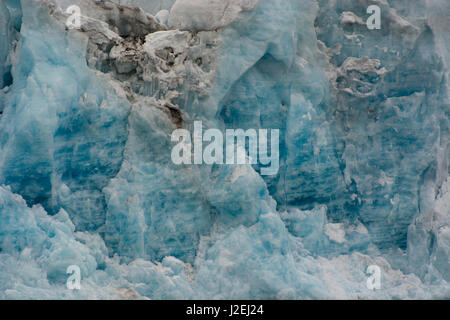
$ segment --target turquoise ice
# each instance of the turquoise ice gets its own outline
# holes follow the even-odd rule
[[[368,30],[366,25],[368,1],[258,0],[192,0],[133,2],[147,10],[127,9],[120,12],[113,2],[80,1],[82,29],[69,31],[65,26],[67,1],[9,0],[0,2],[0,244],[0,299],[85,298],[158,299],[223,298],[231,299],[410,298],[450,298],[450,214],[449,149],[448,21],[439,17],[450,9],[443,3],[423,5],[421,1],[383,1],[381,30]],[[201,121],[206,128],[280,129],[280,169],[275,176],[263,176],[258,165],[175,165],[171,160],[171,133],[178,128],[192,129],[195,121]],[[81,267],[81,290],[68,290],[66,269],[73,264]],[[378,265],[382,272],[381,289],[373,291],[366,287],[369,265]]]

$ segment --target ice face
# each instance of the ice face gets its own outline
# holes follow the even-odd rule
[[[74,1],[12,0],[0,2],[0,85],[0,232],[0,299],[37,298],[268,299],[373,298],[450,298],[449,171],[448,20],[437,18],[439,3],[411,6],[404,1],[381,1],[382,17],[381,30],[369,30],[366,25],[368,1],[272,1],[120,1],[85,1],[77,2],[82,13],[80,30],[66,28],[66,7]],[[172,131],[182,128],[192,132],[195,122],[203,124],[204,129],[280,129],[280,167],[276,175],[264,176],[259,165],[177,165],[171,161]],[[67,290],[67,267],[78,266],[82,274],[81,290]],[[368,266],[378,266],[382,274],[381,290],[367,288]]]
[[[5,105],[6,96],[5,95],[9,90],[12,84],[12,76],[11,74],[14,63],[14,54],[18,41],[18,30],[20,29],[21,19],[21,15],[20,2],[17,0],[9,0],[0,4],[0,32],[1,36],[0,45],[0,112],[3,112]]]
[[[0,55],[1,66],[0,73],[0,88],[3,88],[9,84],[5,83],[7,71],[7,58],[9,54],[10,49],[10,45],[12,41],[10,34],[11,33],[10,16],[8,8],[7,10],[6,4],[2,2],[0,6],[0,13],[2,14],[1,18],[2,24],[0,27],[1,32]]]
[[[113,88],[104,85],[101,77],[97,77],[86,65],[85,55],[87,45],[79,39],[71,42],[64,33],[64,27],[49,19],[42,3],[32,2],[29,7],[23,5],[23,23],[21,29],[21,46],[17,64],[13,73],[13,78],[23,84],[12,87],[8,100],[9,105],[4,111],[2,118],[2,154],[1,175],[2,183],[10,186],[14,192],[19,192],[30,205],[41,203],[49,213],[57,212],[62,203],[82,229],[96,229],[104,223],[104,196],[100,191],[118,171],[122,160],[122,155],[127,133],[126,122],[130,106]],[[42,34],[50,34],[47,42],[42,41]],[[75,199],[84,199],[82,207]],[[52,97],[51,107],[48,103],[48,97]],[[93,146],[99,149],[94,152]],[[14,131],[20,127],[20,132]]]

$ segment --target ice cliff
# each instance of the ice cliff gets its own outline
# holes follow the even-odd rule
[[[138,0],[132,1],[0,0],[0,299],[79,299],[83,298],[156,299],[332,299],[450,298],[450,238],[449,121],[450,109],[448,75],[450,38],[449,4],[443,1],[339,0]],[[171,160],[171,133],[178,128],[192,129],[194,121],[201,121],[206,128],[280,128],[280,169],[275,176],[263,176],[258,165],[174,165]],[[66,289],[66,268],[72,264],[81,267],[81,290]],[[369,30],[365,23],[371,3],[381,7],[381,30]],[[68,29],[66,7],[76,3],[82,11],[80,29]],[[367,288],[367,268],[373,264],[381,268],[381,287],[375,291]]]

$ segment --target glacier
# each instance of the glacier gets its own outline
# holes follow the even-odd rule
[[[360,0],[144,0],[100,1],[88,0],[0,0],[0,299],[450,299],[450,131],[450,108],[448,74],[450,63],[450,6],[446,0]],[[171,133],[178,128],[192,129],[195,121],[202,121],[204,128],[280,129],[280,169],[275,176],[262,175],[260,165],[175,165],[171,160]],[[365,23],[371,3],[381,7],[381,30],[369,30]],[[67,290],[68,266],[80,266],[81,290]],[[66,8],[75,3],[81,10],[81,28],[68,28]],[[369,290],[367,267],[375,265],[381,269],[381,288]]]

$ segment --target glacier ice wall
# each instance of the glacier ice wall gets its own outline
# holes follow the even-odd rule
[[[2,75],[0,103],[0,299],[84,298],[157,299],[221,298],[310,299],[333,298],[366,299],[419,298],[450,298],[450,222],[449,173],[448,24],[438,2],[376,1],[382,9],[382,28],[371,32],[364,23],[369,1],[258,0],[196,1],[77,1],[82,13],[80,30],[67,29],[65,8],[76,1],[8,0],[0,3],[0,71]],[[280,128],[280,169],[275,176],[262,176],[258,165],[174,165],[170,159],[172,131],[178,128],[192,129],[194,121],[201,121],[205,128]],[[81,290],[66,289],[66,268],[72,264],[81,267]],[[376,265],[382,269],[381,289],[373,291],[367,288],[367,266]]]

